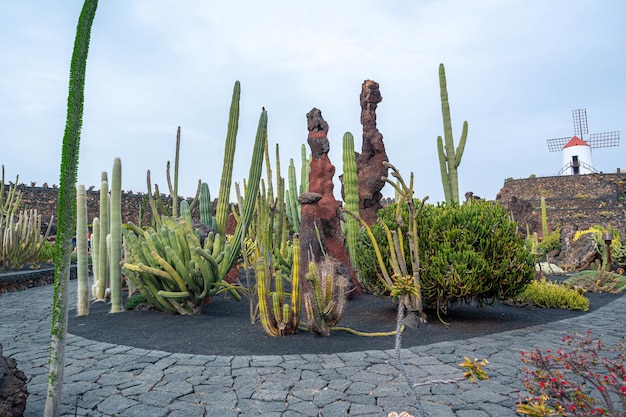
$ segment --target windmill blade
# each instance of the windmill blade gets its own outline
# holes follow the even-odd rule
[[[620,135],[620,131],[611,131],[613,132],[595,133],[590,135],[588,142],[591,147],[595,148],[610,147],[619,146]]]
[[[550,152],[560,152],[563,148],[572,138],[570,137],[561,137],[563,138],[548,139],[547,142],[548,148]]]
[[[588,127],[586,109],[578,109],[572,111],[573,120],[574,124],[574,131],[576,135],[582,138],[582,135],[588,134]]]

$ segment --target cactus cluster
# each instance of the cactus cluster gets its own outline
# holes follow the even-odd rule
[[[92,250],[92,259],[94,282],[92,289],[93,298],[97,301],[104,301],[109,298],[111,299],[111,313],[122,312],[122,284],[123,280],[121,272],[122,252],[121,186],[122,166],[120,158],[114,158],[111,179],[111,187],[109,191],[108,173],[104,170],[101,175],[101,182],[99,208],[99,216],[93,219]],[[77,217],[77,224],[83,220]],[[84,303],[79,297],[79,304]]]
[[[345,310],[347,297],[346,289],[349,281],[349,277],[341,275],[340,270],[341,263],[335,259],[328,257],[318,262],[313,261],[309,262],[308,271],[305,276],[308,282],[311,284],[312,290],[304,294],[304,303],[307,316],[309,329],[322,336],[330,336],[331,327],[336,325],[342,318]]]
[[[154,218],[153,226],[143,229],[129,223],[124,235],[127,246],[127,259],[123,266],[124,270],[149,302],[162,310],[184,314],[199,314],[206,300],[226,287],[239,300],[238,286],[232,286],[223,280],[241,255],[242,242],[253,217],[260,182],[267,131],[267,113],[263,110],[260,115],[247,184],[246,195],[241,204],[236,228],[232,237],[226,236],[226,221],[231,208],[229,200],[239,113],[240,84],[236,81],[233,93],[219,197],[215,219],[210,214],[210,197],[208,186],[199,185],[198,197],[201,201],[204,220],[214,226],[214,230],[201,243],[199,233],[192,228],[190,206],[184,200],[180,205],[181,217],[164,216],[154,199],[150,201]]]

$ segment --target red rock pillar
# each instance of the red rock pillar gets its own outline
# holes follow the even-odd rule
[[[386,153],[382,134],[378,131],[376,121],[376,109],[382,98],[377,81],[365,80],[362,85],[362,90],[360,95],[361,113],[361,123],[363,127],[363,136],[362,149],[356,160],[359,192],[359,214],[366,223],[370,225],[376,221],[377,212],[382,206],[380,202],[382,198],[381,190],[386,183],[380,178],[388,176],[388,168],[382,164],[389,161]]]
[[[341,229],[341,208],[333,193],[334,186],[333,181],[335,169],[328,156],[330,145],[328,138],[328,124],[323,118],[319,109],[314,108],[307,114],[308,142],[312,155],[309,177],[309,190],[298,197],[302,205],[301,212],[300,245],[300,260],[301,280],[306,290],[309,285],[304,276],[308,270],[309,261],[319,262],[326,257],[336,258],[345,267],[344,276],[350,276],[355,288],[361,290],[350,267],[349,257],[344,247],[344,239]],[[317,235],[316,228],[319,233],[319,240]]]

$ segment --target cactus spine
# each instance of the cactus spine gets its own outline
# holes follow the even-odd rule
[[[343,178],[344,196],[346,205],[346,209],[353,213],[359,213],[359,208],[358,181],[356,160],[356,156],[354,150],[354,140],[353,136],[350,132],[346,132],[343,137]],[[359,224],[357,220],[351,216],[347,216],[346,220],[347,234],[347,245],[351,263],[356,258],[355,254]]]
[[[77,316],[89,315],[89,290],[88,265],[88,245],[87,236],[88,232],[87,217],[87,206],[85,185],[79,184],[77,190],[77,222],[76,229],[77,251],[77,276],[78,280],[77,297]]]
[[[466,142],[468,130],[468,122],[464,121],[460,140],[458,146],[455,151],[451,120],[444,65],[440,63],[439,70],[440,92],[443,121],[445,144],[445,148],[441,135],[437,139],[437,144],[441,174],[445,198],[447,204],[459,203],[458,166],[460,165]]]
[[[120,158],[115,158],[112,171],[110,205],[110,251],[110,267],[111,308],[110,313],[122,312],[122,277],[121,272],[122,250],[122,227],[121,204],[121,185],[122,167]]]

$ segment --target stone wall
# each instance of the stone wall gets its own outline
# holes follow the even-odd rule
[[[515,220],[523,227],[528,223],[531,233],[536,231],[541,234],[541,224],[540,220],[541,212],[541,195],[546,199],[546,208],[548,222],[553,229],[573,224],[577,225],[579,229],[584,229],[594,225],[601,225],[623,231],[626,227],[626,194],[624,190],[624,184],[626,180],[626,173],[614,173],[610,174],[597,174],[539,177],[507,181],[495,199],[508,208],[512,213]],[[530,221],[532,216],[539,221]],[[523,213],[529,210],[533,213]],[[526,223],[521,222],[526,218]]]
[[[43,226],[47,227],[51,216],[54,216],[52,225],[51,236],[56,234],[56,225],[58,194],[58,188],[54,187],[44,187],[28,186],[21,184],[16,187],[22,194],[19,210],[35,208],[42,217]],[[138,193],[130,193],[122,192],[122,218],[124,223],[131,221],[137,225],[139,221],[139,215],[144,198],[146,201],[146,206],[142,224],[149,224],[152,218],[151,211],[147,202],[147,195]],[[94,217],[99,217],[99,209],[100,195],[99,190],[90,189],[86,191],[88,216],[88,223],[91,224]],[[198,204],[192,210],[193,217],[199,219]],[[171,203],[171,199],[167,198],[164,200]],[[5,188],[5,195],[8,187],[7,184]]]

